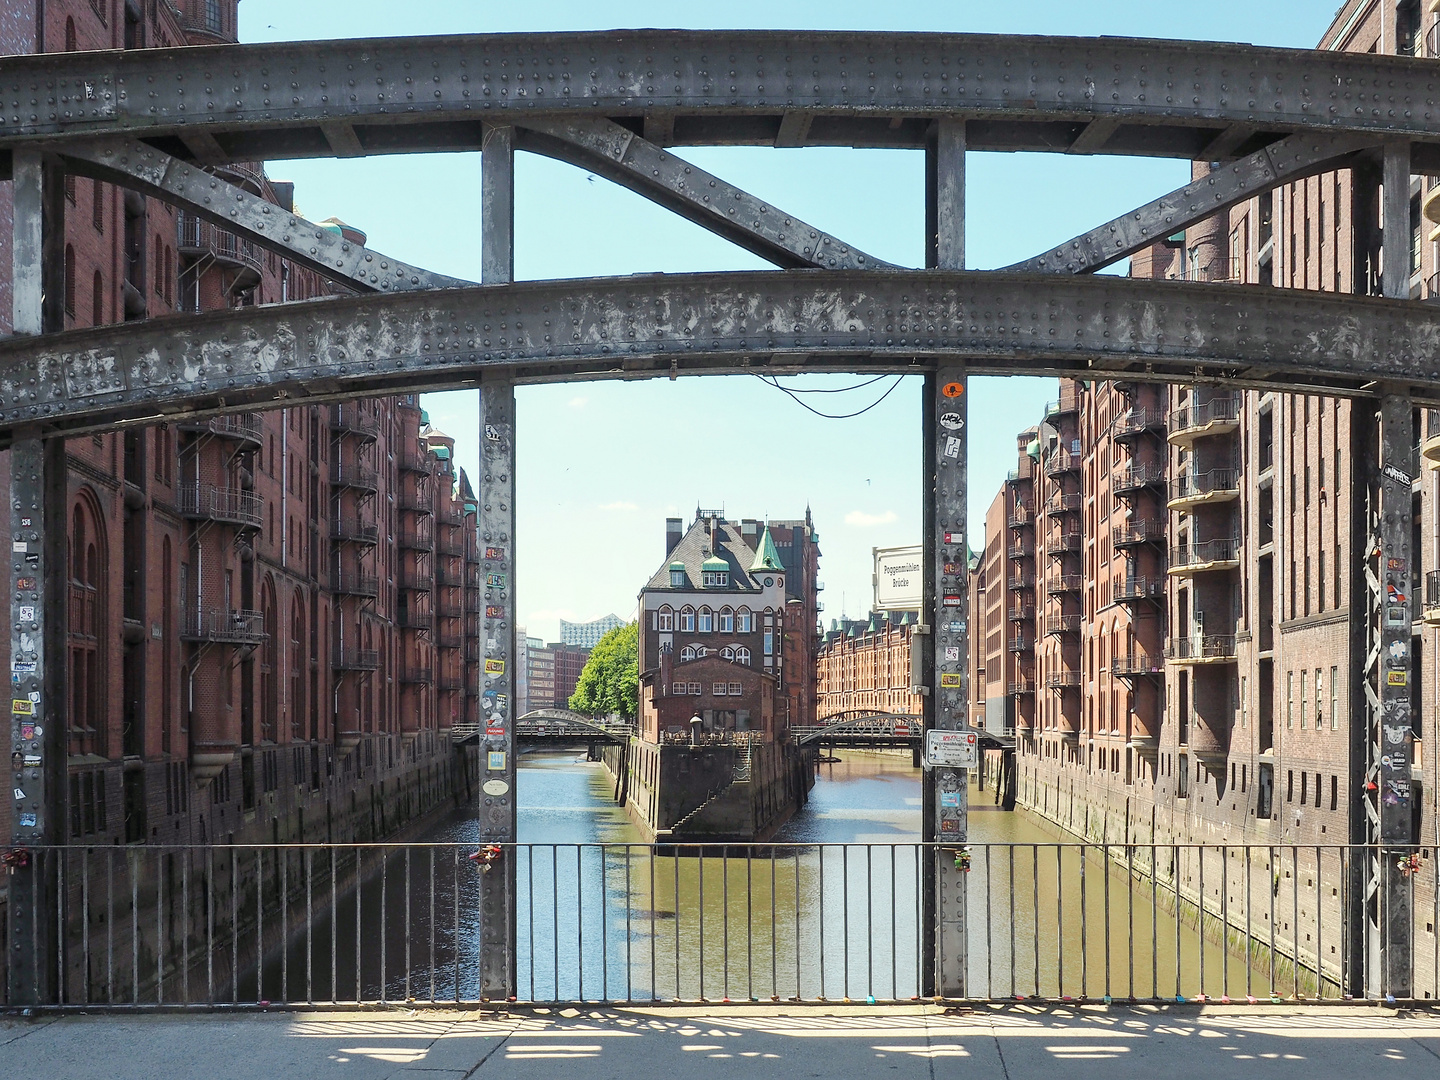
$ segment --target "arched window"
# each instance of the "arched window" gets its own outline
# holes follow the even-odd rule
[[[709,633],[713,632],[713,611],[707,606],[699,608],[698,617],[698,633]]]
[[[723,659],[733,661],[735,657],[735,651],[732,647],[727,645],[721,649],[721,656]]]
[[[64,255],[64,299],[65,313],[73,318],[76,311],[76,258],[73,246],[67,244]]]
[[[735,648],[735,661],[748,666],[751,662],[751,654],[749,649],[743,646]]]
[[[70,52],[78,51],[78,42],[77,33],[73,17],[67,17],[65,25],[65,51]]]
[[[674,614],[673,610],[667,605],[658,610],[656,620],[656,628],[658,631],[667,632],[674,630]]]
[[[695,651],[696,659],[703,658],[709,654],[710,650],[703,646],[696,646]]]
[[[166,244],[164,267],[164,296],[167,306],[173,306],[174,291],[173,271],[174,261],[173,249]]]
[[[679,631],[693,634],[695,630],[695,612],[693,608],[687,606],[680,611]]]
[[[70,730],[79,745],[70,747],[73,752],[107,754],[104,739],[107,693],[104,654],[99,644],[104,636],[107,581],[104,532],[101,519],[86,499],[74,506],[71,526],[69,627],[70,661]]]
[[[306,665],[305,636],[305,619],[302,593],[297,589],[292,602],[291,631],[288,664],[289,668],[291,728],[293,736],[300,737],[302,730],[302,718],[304,714],[304,701]]]
[[[97,269],[94,273],[92,283],[92,325],[99,326],[105,323],[105,313],[104,309],[105,291],[104,281],[102,273]]]
[[[734,633],[734,612],[730,607],[726,606],[721,609],[719,613],[719,631],[722,633]]]
[[[746,634],[753,632],[753,616],[748,607],[741,607],[737,613],[737,633]]]
[[[688,645],[682,648],[680,656],[681,662],[687,662],[696,659],[696,651],[694,647]]]

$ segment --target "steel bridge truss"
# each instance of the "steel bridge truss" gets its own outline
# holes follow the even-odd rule
[[[925,376],[925,612],[920,641],[925,728],[962,728],[968,699],[965,393],[969,375],[1018,373],[1197,382],[1343,395],[1375,401],[1375,422],[1352,425],[1369,480],[1353,515],[1365,564],[1353,603],[1371,617],[1351,649],[1368,676],[1356,700],[1354,745],[1375,788],[1351,835],[1375,853],[1350,883],[1364,951],[1354,992],[1410,996],[1408,889],[1392,857],[1411,843],[1408,741],[1380,743],[1408,720],[1408,693],[1386,676],[1384,658],[1410,642],[1409,606],[1384,602],[1410,564],[1408,419],[1415,402],[1440,402],[1440,311],[1408,302],[1408,230],[1388,230],[1384,299],[1084,276],[1250,197],[1322,171],[1351,167],[1384,193],[1385,221],[1408,220],[1409,175],[1440,173],[1440,64],[1412,58],[1172,42],[905,34],[637,31],[281,44],[11,57],[0,60],[0,175],[14,180],[14,338],[0,345],[0,445],[11,445],[13,736],[19,749],[23,718],[35,727],[16,777],[15,844],[63,840],[66,520],[63,435],[158,419],[396,392],[479,386],[483,438],[479,522],[487,577],[479,819],[482,844],[514,841],[514,386],[521,382],[737,372],[896,371]],[[146,193],[329,277],[347,297],[63,333],[64,174],[83,174]],[[281,210],[205,170],[229,162],[444,151],[481,153],[480,286],[413,267]],[[554,156],[619,183],[776,264],[778,271],[514,284],[514,151]],[[1207,176],[1001,273],[964,272],[965,159],[970,149],[1162,156],[1219,163]],[[691,164],[671,148],[703,145],[903,147],[926,153],[926,269],[896,268]],[[964,996],[965,888],[948,847],[925,866],[924,993]],[[11,1002],[55,1001],[46,951],[56,942],[54,885],[22,867],[11,878]],[[514,866],[482,879],[481,994],[493,1000],[516,995]],[[959,847],[966,839],[964,772],[935,768],[924,785],[924,840]]]

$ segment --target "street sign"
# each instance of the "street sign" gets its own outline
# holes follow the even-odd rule
[[[941,767],[972,769],[978,767],[978,730],[971,728],[952,731],[932,730],[926,733],[924,764],[926,768]]]

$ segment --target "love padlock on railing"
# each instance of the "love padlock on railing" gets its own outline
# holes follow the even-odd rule
[[[7,874],[13,874],[15,870],[28,867],[30,863],[31,853],[27,847],[19,846],[10,848],[0,853],[0,864],[5,867]]]
[[[500,845],[492,844],[484,847],[467,857],[472,861],[480,865],[482,872],[488,873],[492,866],[498,862],[502,855],[502,849]]]

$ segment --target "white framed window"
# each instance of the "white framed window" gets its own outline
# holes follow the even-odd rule
[[[719,613],[719,631],[722,633],[734,633],[734,611],[727,606],[721,609]]]
[[[684,569],[676,569],[672,568],[670,571],[670,588],[684,588],[686,584],[686,575]]]
[[[702,571],[702,587],[716,587],[723,588],[728,587],[728,571]]]
[[[1307,705],[1308,697],[1306,683],[1307,685],[1307,672],[1303,670],[1300,673],[1300,698],[1299,721],[1299,729],[1302,731],[1306,730],[1307,724]]]
[[[703,658],[709,654],[710,650],[706,647],[702,645],[698,645],[694,648],[696,659]]]
[[[745,607],[741,607],[737,613],[737,628],[736,632],[743,634],[748,634],[753,632],[753,616],[750,610]]]
[[[773,629],[768,628],[764,630],[763,639],[763,651],[766,656],[771,656],[774,652],[774,633]]]
[[[707,607],[701,607],[698,613],[698,623],[697,628],[699,633],[709,633],[713,632],[713,614],[711,609]]]
[[[751,654],[749,649],[743,646],[735,648],[735,658],[737,662],[748,666],[751,662]]]
[[[1339,718],[1337,703],[1338,667],[1332,666],[1330,670],[1330,730],[1337,730]]]
[[[680,656],[682,662],[688,662],[696,659],[696,651],[694,647],[688,645],[682,648]]]
[[[687,606],[681,610],[679,621],[679,630],[682,632],[693,633],[695,629],[695,614],[694,609]]]
[[[712,696],[726,696],[727,692],[727,682],[714,682],[712,685]]]
[[[1314,727],[1317,732],[1322,729],[1323,707],[1323,696],[1322,692],[1323,680],[1323,669],[1315,669],[1315,694]],[[1318,784],[1317,786],[1317,800],[1318,798]]]
[[[700,696],[703,692],[703,688],[701,682],[689,682],[689,693],[693,696]]]
[[[720,650],[722,659],[733,661],[735,658],[735,650],[730,646],[725,646]]]
[[[740,696],[742,693],[742,684],[738,681],[732,681],[728,683],[728,691],[730,696]]]
[[[656,623],[656,629],[659,631],[674,631],[674,611],[668,605],[663,607],[657,612]]]

